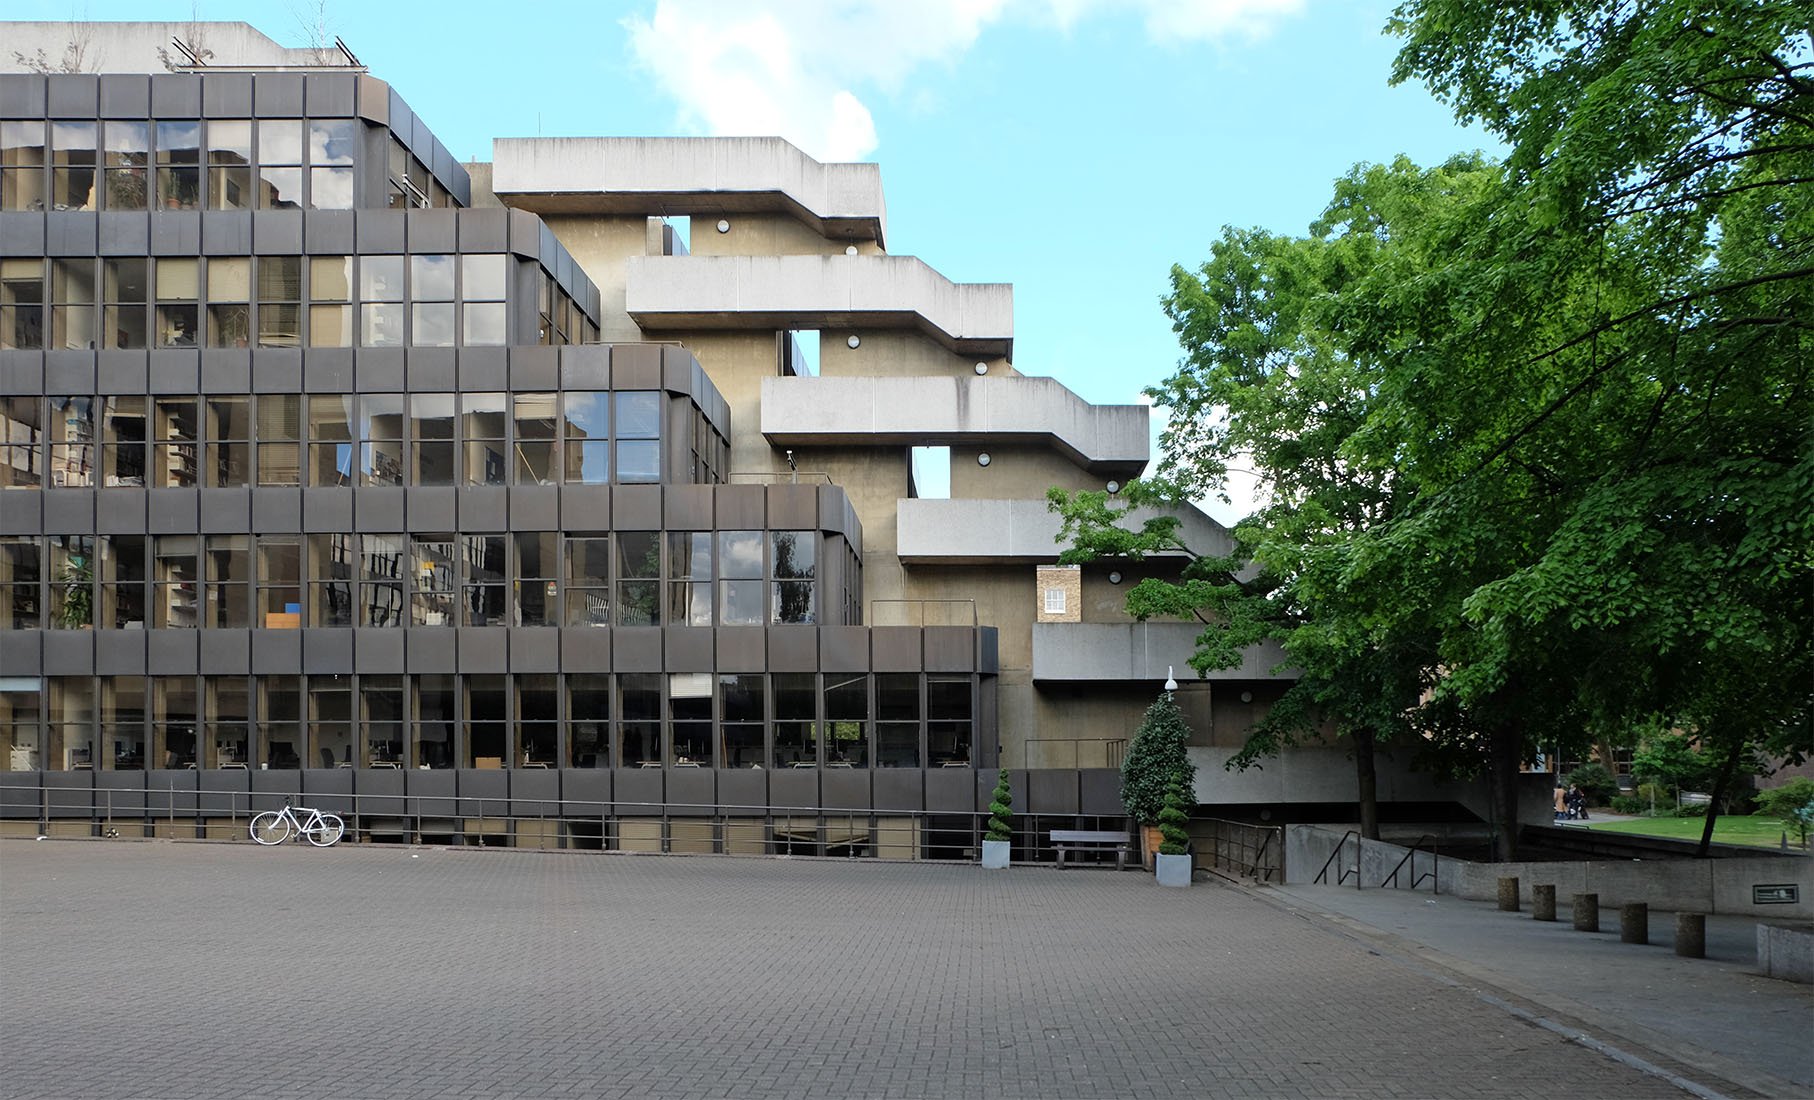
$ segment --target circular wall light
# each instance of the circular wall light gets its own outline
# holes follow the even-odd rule
[[[1118,571],[1111,571],[1108,575],[1108,579],[1111,584],[1118,585],[1122,582],[1122,574]]]
[[[979,466],[986,467],[992,462],[989,452],[982,452],[977,455],[976,461]]]
[[[859,336],[853,334],[848,337],[846,342],[848,347],[852,349],[857,349],[860,345],[861,341]]]
[[[726,220],[721,219],[716,224],[717,231],[722,234],[727,233],[730,227],[730,223]]]
[[[1241,701],[1244,703],[1251,703],[1253,699],[1252,691],[1243,691],[1240,696]]]
[[[858,248],[854,245],[848,245],[845,250],[845,254],[848,256],[856,256],[858,253]]]
[[[977,362],[974,366],[975,373],[979,376],[986,375],[988,371],[988,364],[984,362]]]
[[[1106,489],[1108,493],[1113,494],[1119,493],[1120,483],[1114,480],[1111,480],[1106,483]]]

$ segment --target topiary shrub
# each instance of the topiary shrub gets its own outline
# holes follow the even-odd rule
[[[1009,773],[1007,769],[1001,769],[999,776],[999,780],[991,798],[986,838],[991,841],[1010,842],[1012,838],[1012,801],[1009,783]]]
[[[1183,793],[1193,790],[1195,770],[1185,751],[1190,731],[1170,692],[1166,692],[1149,707],[1124,757],[1121,767],[1120,798],[1128,814],[1140,825],[1156,824],[1163,809],[1167,785],[1176,777]],[[1187,812],[1195,804],[1186,793],[1184,807]]]
[[[1162,807],[1156,819],[1163,839],[1158,852],[1165,855],[1186,855],[1190,838],[1188,831],[1189,818],[1180,778],[1174,775],[1167,785]]]

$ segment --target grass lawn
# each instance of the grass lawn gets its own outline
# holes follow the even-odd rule
[[[1788,831],[1792,849],[1797,846],[1796,833],[1778,818],[1763,814],[1743,816],[1721,816],[1716,820],[1713,839],[1717,843],[1759,846],[1778,848],[1783,832]],[[1635,834],[1699,842],[1705,823],[1704,818],[1682,818],[1661,817],[1599,823],[1589,820],[1588,826],[1598,831]]]

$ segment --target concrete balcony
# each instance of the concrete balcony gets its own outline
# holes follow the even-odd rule
[[[493,140],[493,191],[509,206],[541,213],[585,213],[717,216],[724,213],[788,212],[828,238],[885,242],[886,216],[879,167],[871,163],[820,163],[781,138],[518,138]]]
[[[1044,442],[1086,470],[1107,477],[1134,477],[1146,466],[1149,453],[1147,405],[1091,405],[1053,379],[1036,377],[877,377],[770,378],[762,379],[761,430],[773,445],[888,444],[921,446],[1002,442]]]
[[[1169,668],[1180,682],[1198,678],[1188,664],[1202,627],[1192,623],[1035,623],[1032,627],[1032,677],[1034,681],[1151,681],[1156,686],[1164,683]],[[1246,651],[1239,667],[1210,672],[1208,680],[1248,680],[1274,677],[1273,670],[1287,660],[1277,643],[1268,641]],[[1295,675],[1288,671],[1281,675],[1291,678]]]
[[[897,501],[897,544],[901,561],[906,564],[955,565],[1014,563],[1053,563],[1064,548],[1057,540],[1061,522],[1042,500],[904,499]],[[1231,554],[1235,545],[1227,530],[1194,507],[1172,512],[1181,520],[1180,539],[1197,555],[1216,556]],[[1142,508],[1133,513],[1132,526],[1159,513]],[[1178,553],[1152,555],[1161,558],[1184,556]]]
[[[784,256],[638,256],[627,259],[626,311],[645,330],[865,329],[916,328],[958,354],[1012,358],[1013,293],[1011,284],[955,284],[916,257],[876,255],[788,255]]]

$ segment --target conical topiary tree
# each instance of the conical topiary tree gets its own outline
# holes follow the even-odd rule
[[[1188,792],[1193,789],[1195,769],[1187,757],[1186,746],[1190,732],[1169,690],[1149,707],[1122,761],[1120,797],[1125,809],[1139,825],[1157,824],[1164,802],[1167,784],[1176,776],[1185,800],[1183,807],[1186,812],[1195,805]]]
[[[1180,778],[1175,774],[1166,787],[1162,808],[1157,818],[1163,840],[1158,851],[1164,855],[1186,855],[1190,838],[1188,831],[1189,816]]]
[[[989,841],[1012,842],[1012,801],[1009,783],[1009,773],[1007,769],[1002,769],[989,806],[989,818],[986,837]]]

